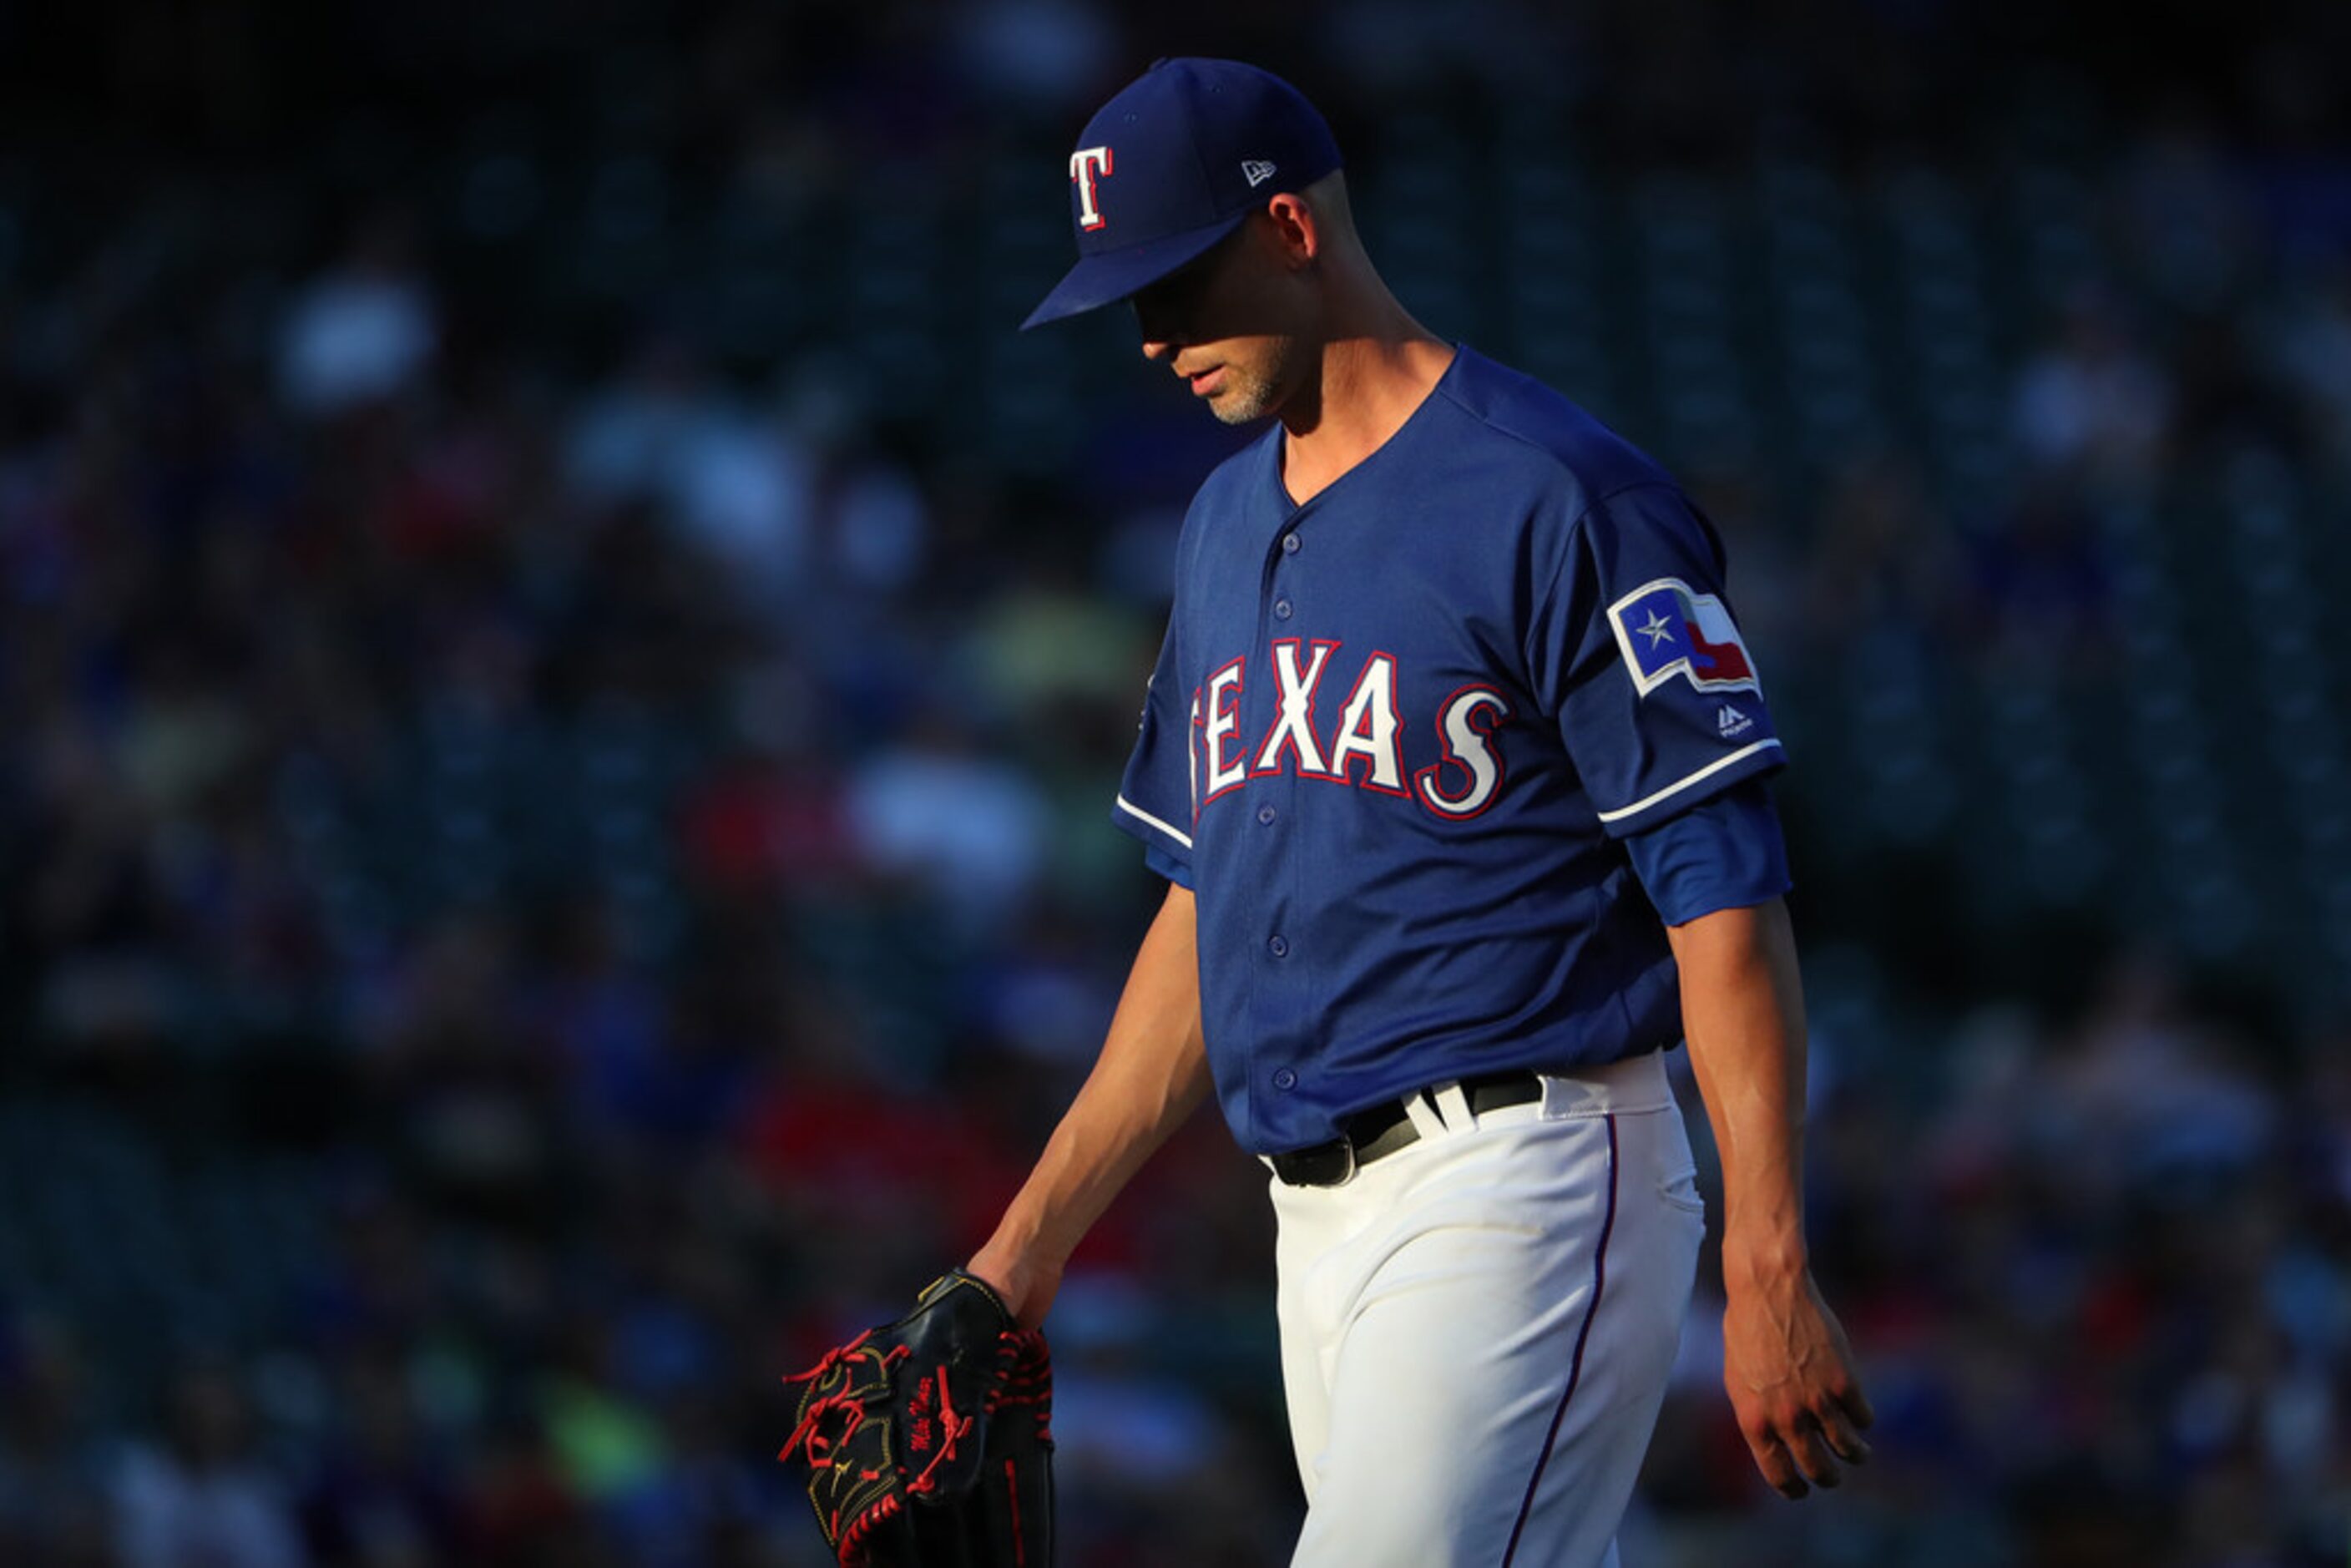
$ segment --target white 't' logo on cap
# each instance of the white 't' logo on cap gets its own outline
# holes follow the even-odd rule
[[[1096,184],[1098,177],[1113,173],[1113,152],[1109,145],[1079,150],[1071,159],[1071,177],[1078,184],[1081,227],[1090,231],[1105,226],[1106,221],[1096,205]]]

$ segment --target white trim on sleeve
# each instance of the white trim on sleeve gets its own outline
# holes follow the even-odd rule
[[[1115,800],[1116,806],[1141,822],[1168,835],[1188,851],[1194,847],[1192,838],[1168,823],[1134,805],[1121,794]]]
[[[1635,814],[1765,748],[1779,747],[1782,742],[1774,737],[1755,742],[1719,758],[1671,784],[1625,807],[1596,813],[1603,822],[1617,821]]]

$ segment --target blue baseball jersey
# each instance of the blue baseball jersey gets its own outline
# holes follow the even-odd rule
[[[1280,425],[1214,470],[1192,503],[1178,546],[1173,611],[1113,817],[1196,897],[1204,1030],[1222,1110],[1244,1147],[1267,1154],[1328,1140],[1347,1113],[1441,1080],[1499,1070],[1598,1064],[1680,1040],[1679,993],[1670,946],[1632,846],[1647,842],[1654,880],[1681,878],[1680,901],[1758,903],[1787,886],[1776,828],[1755,778],[1783,764],[1782,749],[1724,587],[1725,556],[1716,529],[1658,465],[1558,392],[1462,347],[1430,395],[1384,444],[1301,506],[1282,487]]]

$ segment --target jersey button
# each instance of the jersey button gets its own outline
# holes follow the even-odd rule
[[[1277,958],[1285,957],[1290,950],[1290,945],[1285,937],[1278,934],[1270,937],[1268,945],[1270,952]]]
[[[1272,1075],[1271,1082],[1276,1089],[1286,1092],[1294,1089],[1298,1081],[1297,1074],[1290,1069],[1285,1067],[1277,1070]]]
[[[1260,824],[1270,824],[1276,818],[1276,809],[1270,805],[1263,805],[1258,810],[1257,818]]]
[[[1292,532],[1284,536],[1281,544],[1282,550],[1288,554],[1296,554],[1301,547],[1300,537]]]
[[[1286,599],[1276,601],[1273,610],[1277,618],[1286,620],[1291,617],[1293,611],[1291,601]]]

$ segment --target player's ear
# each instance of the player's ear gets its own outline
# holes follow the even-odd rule
[[[1299,194],[1283,193],[1270,199],[1264,211],[1279,252],[1293,268],[1308,265],[1321,254],[1324,237],[1319,219],[1310,204]]]

